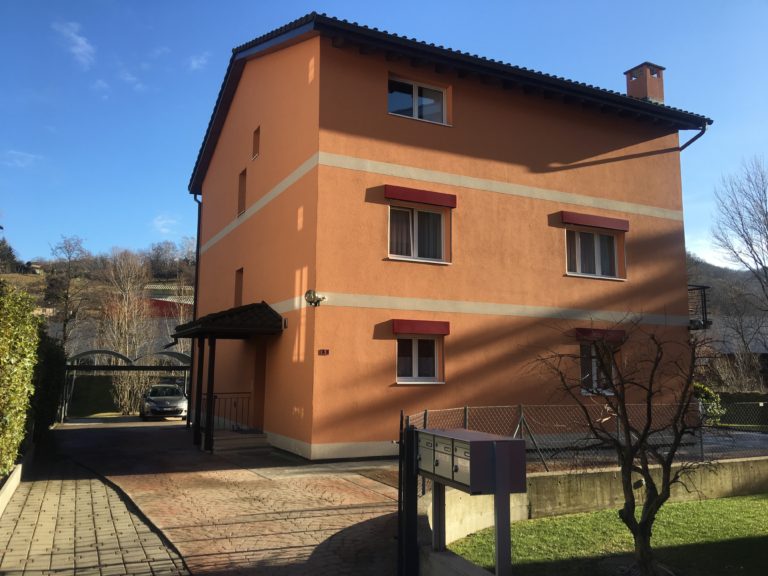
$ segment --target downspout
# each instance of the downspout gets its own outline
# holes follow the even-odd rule
[[[196,262],[194,284],[193,315],[193,320],[197,320],[198,302],[199,273],[200,263],[200,246],[201,224],[201,213],[202,205],[201,201],[198,197],[198,193],[194,193],[193,199],[197,205],[197,226],[196,249]]]
[[[197,226],[196,247],[195,266],[194,287],[193,310],[193,320],[196,320],[198,316],[198,296],[199,280],[200,258],[201,215],[202,204],[196,192],[192,197],[197,205]],[[191,340],[191,353],[190,368],[188,375],[186,390],[187,396],[191,395],[192,379],[196,356],[198,352],[195,339]],[[188,406],[186,428],[190,429],[191,414]],[[196,398],[195,402],[200,402],[200,398]]]
[[[702,136],[703,136],[707,129],[707,125],[706,123],[701,126],[699,133],[694,136],[679,148],[679,152],[681,152],[690,145]]]

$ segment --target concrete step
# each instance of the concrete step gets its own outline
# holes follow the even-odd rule
[[[241,433],[226,431],[216,431],[214,434],[214,452],[238,451],[260,449],[270,449],[266,434],[258,433]]]

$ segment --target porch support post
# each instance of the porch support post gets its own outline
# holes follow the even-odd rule
[[[213,452],[214,408],[215,401],[214,398],[214,385],[215,363],[216,337],[209,337],[209,344],[208,374],[207,383],[206,421],[205,432],[204,450]]]
[[[205,338],[201,336],[197,338],[197,368],[194,406],[193,445],[200,446],[202,442],[201,426],[202,410],[202,402],[203,380],[205,348]]]

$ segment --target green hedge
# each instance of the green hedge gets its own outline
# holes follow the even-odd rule
[[[56,420],[61,394],[65,381],[66,355],[61,343],[57,340],[47,335],[42,325],[39,330],[39,343],[37,349],[37,362],[34,372],[34,394],[31,399],[34,421],[34,441],[40,441]]]
[[[36,362],[36,351],[38,343],[38,321],[34,314],[34,303],[29,295],[0,280],[0,476],[6,475],[14,467],[20,445],[25,435],[25,425],[30,399],[33,389],[33,373]]]

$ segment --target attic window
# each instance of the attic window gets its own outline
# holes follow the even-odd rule
[[[388,113],[395,115],[409,117],[435,123],[446,124],[445,95],[445,90],[441,88],[420,84],[404,80],[390,78],[388,85]]]

